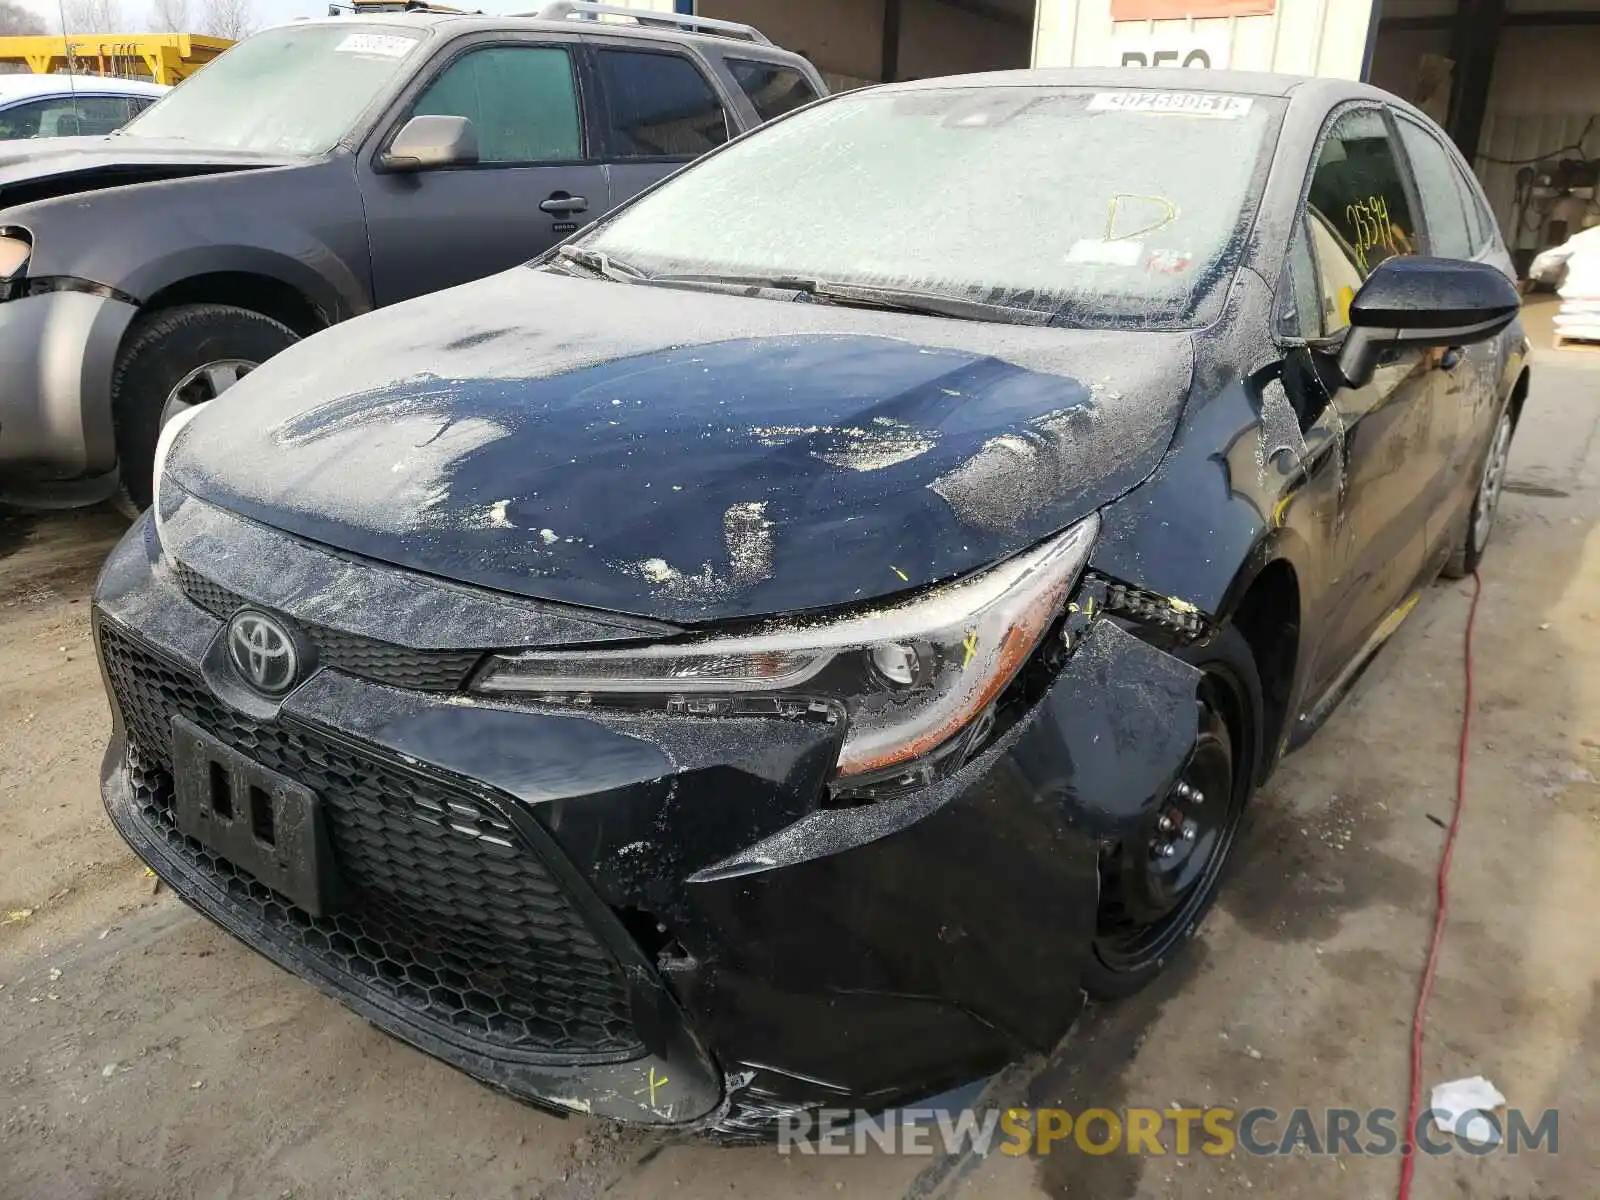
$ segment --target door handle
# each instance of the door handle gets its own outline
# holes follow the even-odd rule
[[[558,193],[540,203],[539,207],[543,212],[551,214],[566,214],[586,211],[588,207],[587,199],[580,196],[574,196]]]

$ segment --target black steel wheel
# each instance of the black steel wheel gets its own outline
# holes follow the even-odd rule
[[[1260,685],[1249,646],[1236,630],[1224,627],[1194,658],[1204,675],[1196,698],[1198,730],[1191,756],[1166,794],[1150,804],[1136,829],[1101,856],[1101,903],[1084,987],[1094,997],[1108,999],[1129,995],[1146,985],[1195,932],[1216,896],[1233,848],[1243,811],[1253,790],[1259,758]]]

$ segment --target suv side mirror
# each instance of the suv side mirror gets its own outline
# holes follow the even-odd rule
[[[1404,255],[1383,261],[1374,271],[1350,303],[1350,328],[1340,354],[1339,367],[1350,386],[1361,387],[1370,382],[1382,351],[1407,347],[1462,346],[1488,340],[1504,330],[1520,312],[1521,298],[1511,281],[1497,268],[1476,262]]]
[[[414,117],[401,129],[379,162],[388,171],[406,172],[478,163],[479,155],[476,135],[470,119],[458,116],[425,115]]]

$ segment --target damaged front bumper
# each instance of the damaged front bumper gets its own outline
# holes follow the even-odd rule
[[[1195,741],[1197,672],[1108,617],[1085,613],[1076,648],[1033,709],[957,774],[921,792],[848,808],[830,808],[826,785],[838,748],[838,727],[789,721],[581,711],[471,698],[432,669],[464,651],[406,616],[479,604],[456,588],[345,558],[212,511],[216,521],[168,558],[147,515],[111,555],[97,590],[94,628],[116,720],[102,778],[106,805],[121,834],[182,898],[253,947],[400,1038],[531,1104],[650,1124],[758,1133],[783,1113],[813,1106],[887,1108],[969,1081],[1058,1040],[1081,1007],[1080,975],[1096,926],[1099,851],[1137,827],[1180,772]],[[173,817],[172,720],[177,717],[317,794],[344,900],[328,915],[312,917],[178,830]],[[323,665],[269,713],[240,699],[223,678],[224,614],[246,602],[315,627]],[[530,604],[479,606],[461,626],[465,646],[528,645]]]

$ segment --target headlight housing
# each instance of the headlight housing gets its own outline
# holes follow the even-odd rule
[[[153,458],[152,501],[151,507],[159,536],[161,532],[162,518],[161,492],[166,464],[172,448],[183,429],[203,408],[200,404],[177,412],[162,426]]]
[[[529,694],[551,703],[616,704],[707,716],[824,714],[847,722],[836,772],[840,782],[892,779],[902,785],[928,782],[958,767],[987,728],[994,704],[1061,615],[1091,552],[1100,524],[1095,514],[1065,531],[998,565],[879,608],[797,620],[767,622],[725,634],[697,635],[666,643],[590,651],[532,651],[492,656],[474,683],[479,692]]]

